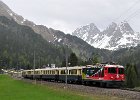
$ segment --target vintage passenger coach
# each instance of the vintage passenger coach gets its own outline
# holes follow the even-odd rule
[[[22,76],[25,78],[32,79],[39,79],[52,81],[56,81],[65,82],[67,80],[68,83],[74,83],[91,84],[96,84],[105,87],[109,85],[118,85],[118,86],[122,85],[125,80],[124,69],[124,67],[120,65],[101,64],[100,64],[96,65],[78,66],[73,67],[51,68],[40,69],[30,70],[25,70],[22,72]]]

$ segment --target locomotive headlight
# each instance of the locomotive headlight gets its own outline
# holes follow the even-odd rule
[[[113,79],[113,76],[111,76],[111,79]]]

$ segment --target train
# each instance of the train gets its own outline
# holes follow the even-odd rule
[[[62,82],[73,83],[77,83],[86,85],[93,84],[98,85],[102,87],[115,86],[119,86],[119,87],[123,85],[125,80],[124,67],[120,65],[112,64],[98,64],[96,65],[91,65],[81,66],[69,67],[53,68],[35,69],[27,70],[23,70],[22,73],[22,77],[24,78],[31,79],[42,80],[49,81]]]

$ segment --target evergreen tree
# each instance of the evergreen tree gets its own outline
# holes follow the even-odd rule
[[[65,67],[66,66],[66,62],[65,58],[62,62],[61,67]]]
[[[69,59],[70,66],[76,66],[78,62],[78,59],[75,53],[71,53]]]
[[[126,69],[126,83],[127,87],[132,88],[134,88],[136,86],[137,80],[137,76],[135,68],[136,67],[132,64],[127,64]]]
[[[99,59],[97,55],[96,54],[93,58],[93,64],[95,64],[99,63]]]

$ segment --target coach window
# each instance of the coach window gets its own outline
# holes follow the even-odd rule
[[[48,69],[48,74],[49,76],[50,72]]]
[[[59,75],[59,70],[56,70],[56,74]]]
[[[47,74],[47,71],[45,69],[44,74]]]
[[[43,74],[43,71],[41,71],[41,74]]]
[[[75,69],[73,70],[71,70],[71,74],[77,74],[77,70]]]
[[[52,71],[50,69],[50,74],[52,74]]]
[[[53,74],[53,71],[51,69],[51,74]]]
[[[69,75],[71,75],[71,70],[69,70]]]
[[[61,70],[61,74],[65,74],[65,70]]]
[[[51,71],[49,69],[49,74],[51,74]]]
[[[55,71],[53,71],[53,74],[55,74]]]

